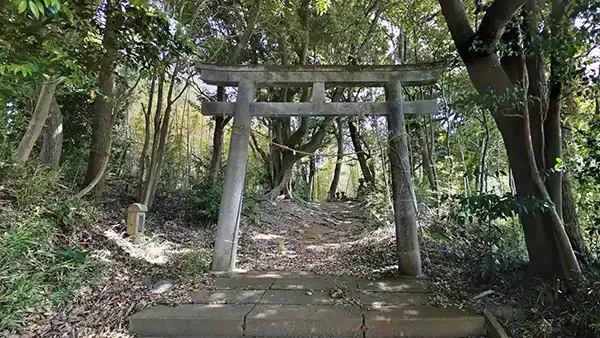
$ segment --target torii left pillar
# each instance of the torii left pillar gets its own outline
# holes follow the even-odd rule
[[[223,193],[220,208],[218,225],[211,269],[215,271],[229,271],[235,269],[239,224],[241,213],[246,171],[248,156],[249,140],[251,125],[250,105],[254,101],[255,91],[255,83],[248,81],[241,81],[238,86],[238,93],[234,111],[234,118],[226,169]]]
[[[402,85],[400,81],[393,81],[385,84],[385,91],[388,110],[389,154],[390,158],[394,213],[396,233],[398,269],[401,275],[418,276],[422,275],[418,237],[415,194],[411,174],[411,170],[409,158],[408,139],[405,122],[402,93]]]

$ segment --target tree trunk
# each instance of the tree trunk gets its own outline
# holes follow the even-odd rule
[[[519,73],[499,62],[497,58],[492,52],[503,33],[503,29],[521,7],[525,4],[526,0],[494,1],[484,17],[478,31],[474,32],[469,23],[461,1],[457,0],[439,0],[442,7],[442,12],[446,20],[458,51],[467,68],[472,83],[481,95],[493,95],[498,99],[507,92],[511,93],[522,84],[522,77],[513,75]],[[543,146],[541,142],[542,129],[540,111],[533,109],[531,119],[525,95],[521,95],[518,107],[514,105],[500,104],[494,118],[502,136],[513,173],[518,197],[523,198],[535,197],[547,201],[550,197],[539,175],[540,168],[544,169],[542,152]],[[565,277],[569,280],[579,278],[581,271],[565,231],[560,217],[554,207],[550,207],[550,211],[521,214],[531,266],[534,272],[550,280],[557,276]],[[541,91],[531,86],[540,85],[538,81],[530,81],[527,95],[534,90]],[[472,44],[476,39],[483,43],[482,48],[471,49]],[[535,69],[529,69],[533,71],[528,77],[536,76]],[[560,137],[560,135],[546,135],[545,137]],[[526,151],[522,151],[525,144]]]
[[[13,157],[14,161],[20,163],[24,163],[28,161],[31,152],[35,144],[41,133],[49,113],[51,105],[57,85],[57,81],[45,81],[42,86],[33,115],[30,121],[26,131],[21,140],[17,150]]]
[[[437,185],[435,176],[434,167],[430,152],[430,148],[428,139],[427,134],[426,125],[424,124],[420,129],[420,133],[419,138],[421,145],[421,152],[423,163],[423,169],[425,170],[428,182],[431,190],[433,191],[437,191]]]
[[[353,121],[351,117],[348,120],[348,124],[350,135],[359,164],[364,178],[366,182],[372,185],[375,183],[374,177],[368,165],[367,160],[365,153],[362,148],[361,139],[358,130]]]
[[[174,103],[179,98],[181,94],[173,100],[173,94],[176,84],[176,80],[180,70],[181,64],[177,63],[174,68],[170,81],[166,100],[167,102],[164,115],[161,113],[162,105],[163,83],[161,75],[160,79],[158,93],[159,96],[157,104],[157,109],[155,119],[155,131],[152,155],[151,165],[149,169],[148,177],[145,183],[144,190],[144,196],[143,203],[150,207],[152,206],[158,183],[164,163],[166,154],[168,137],[170,129],[170,122]]]
[[[342,121],[341,117],[337,117],[337,144],[338,145],[337,152],[336,162],[334,171],[334,175],[331,183],[329,191],[329,195],[330,199],[334,199],[335,195],[337,191],[340,178],[341,174],[343,158],[343,132]]]
[[[574,199],[569,175],[565,172],[562,176],[562,215],[565,229],[570,241],[580,263],[584,264],[587,263],[589,256],[589,252],[582,232],[580,223],[577,214],[576,204]]]
[[[482,111],[482,122],[484,129],[484,135],[483,142],[480,159],[480,165],[479,188],[479,193],[482,194],[487,191],[487,154],[488,152],[490,135],[489,126],[487,122],[487,112]]]
[[[309,178],[308,182],[309,186],[309,197],[310,201],[314,201],[315,200],[316,190],[316,182],[315,177],[317,169],[316,168],[316,163],[315,156],[311,156],[309,164]]]
[[[40,153],[40,162],[43,164],[53,168],[59,168],[63,144],[63,116],[59,106],[55,98],[52,101],[50,108],[51,112],[47,119],[43,137],[43,141]]]
[[[146,110],[144,110],[144,118],[145,122],[144,129],[144,141],[142,151],[139,160],[139,167],[140,175],[139,173],[138,194],[138,200],[142,200],[144,198],[143,194],[146,169],[149,146],[150,146],[151,120],[154,93],[156,80],[153,75],[151,82],[149,90],[148,106]],[[144,108],[142,103],[142,109]]]
[[[120,3],[113,0],[107,0],[105,13],[106,21],[106,27],[103,36],[102,44],[106,51],[104,56],[102,57],[99,76],[99,87],[100,91],[97,95],[93,110],[94,114],[92,125],[92,132],[87,170],[83,185],[88,186],[94,181],[101,171],[103,171],[94,189],[94,198],[99,198],[103,193],[105,186],[105,182],[106,170],[102,170],[103,164],[109,160],[112,137],[113,117],[113,103],[116,80],[116,56],[114,31],[117,27],[113,12],[118,10]]]
[[[274,187],[265,197],[272,200],[278,197],[282,193],[286,194],[286,196],[290,197],[290,191],[288,188],[288,183],[292,176],[292,171],[294,164],[309,154],[315,152],[321,145],[327,133],[331,122],[331,118],[325,118],[319,126],[317,131],[313,134],[308,142],[304,144],[297,144],[294,148],[298,151],[294,151],[287,149],[277,149],[275,158],[273,157],[274,163],[279,163]],[[290,136],[286,141],[294,138],[295,132],[294,135]],[[301,137],[298,141],[299,143],[302,139]],[[277,134],[279,131],[275,130]]]
[[[150,163],[148,167],[147,174],[143,186],[141,203],[148,205],[151,199],[152,189],[153,183],[156,178],[156,174],[158,166],[158,150],[160,142],[160,137],[163,120],[162,116],[164,88],[164,74],[160,73],[158,80],[157,99],[157,106],[155,110],[154,121],[154,126],[152,146],[150,154]]]
[[[211,158],[210,169],[209,168],[211,182],[214,184],[216,183],[221,168],[223,157],[223,148],[224,130],[227,124],[231,119],[230,117],[215,116],[215,124],[213,136],[213,150]],[[217,102],[224,102],[226,95],[224,87],[220,86],[221,87],[217,87]]]

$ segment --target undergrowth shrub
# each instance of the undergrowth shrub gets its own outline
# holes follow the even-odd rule
[[[367,186],[358,194],[358,199],[363,209],[368,215],[366,219],[364,230],[373,230],[388,224],[393,218],[390,208],[389,199],[384,187],[378,186]]]
[[[210,266],[210,253],[202,249],[196,249],[184,253],[181,257],[181,272],[183,277],[187,279],[193,278],[202,275],[209,270]]]
[[[203,176],[193,182],[189,188],[179,189],[164,190],[158,193],[155,204],[155,210],[161,217],[171,219],[182,219],[188,224],[196,226],[214,226],[218,221],[223,191],[224,178],[222,174],[218,176],[216,183],[213,183],[208,175]],[[247,184],[245,187],[242,211],[244,215],[250,215],[254,213],[256,205],[260,199],[260,195],[253,186]]]
[[[43,168],[23,167],[5,164],[0,167],[0,247],[0,331],[17,326],[28,312],[45,311],[61,305],[70,300],[74,293],[82,286],[92,281],[97,274],[97,262],[89,258],[87,252],[79,248],[70,240],[71,232],[94,221],[95,210],[84,204],[77,204],[68,200],[69,192],[60,182],[61,176],[59,171]]]

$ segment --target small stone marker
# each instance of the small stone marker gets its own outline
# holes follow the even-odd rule
[[[130,237],[133,237],[135,243],[140,242],[143,237],[144,233],[144,224],[145,226],[146,213],[148,209],[146,205],[139,203],[135,203],[130,205],[127,209],[127,232]]]

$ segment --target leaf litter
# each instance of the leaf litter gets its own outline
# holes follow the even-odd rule
[[[133,337],[127,332],[128,316],[154,305],[175,305],[193,302],[189,293],[210,287],[212,277],[206,273],[199,273],[191,278],[183,278],[183,253],[200,249],[210,254],[215,232],[213,228],[195,228],[178,221],[166,221],[148,233],[145,242],[134,245],[124,234],[124,225],[119,213],[115,213],[90,229],[82,230],[74,240],[101,262],[103,277],[101,281],[81,289],[69,304],[53,311],[32,311],[26,318],[24,327],[17,332],[5,332],[0,334],[14,338],[53,337]],[[299,203],[287,200],[279,200],[274,202],[261,202],[255,213],[242,218],[240,228],[240,240],[238,252],[238,266],[241,270],[308,272],[313,274],[372,278],[391,277],[396,271],[394,229],[390,224],[374,229],[368,226],[374,216],[364,213],[359,202],[343,201],[316,203]],[[354,304],[358,302],[346,289],[331,290],[330,296],[340,304]],[[426,257],[424,264],[427,271],[429,263]],[[451,300],[441,299],[439,303]]]

